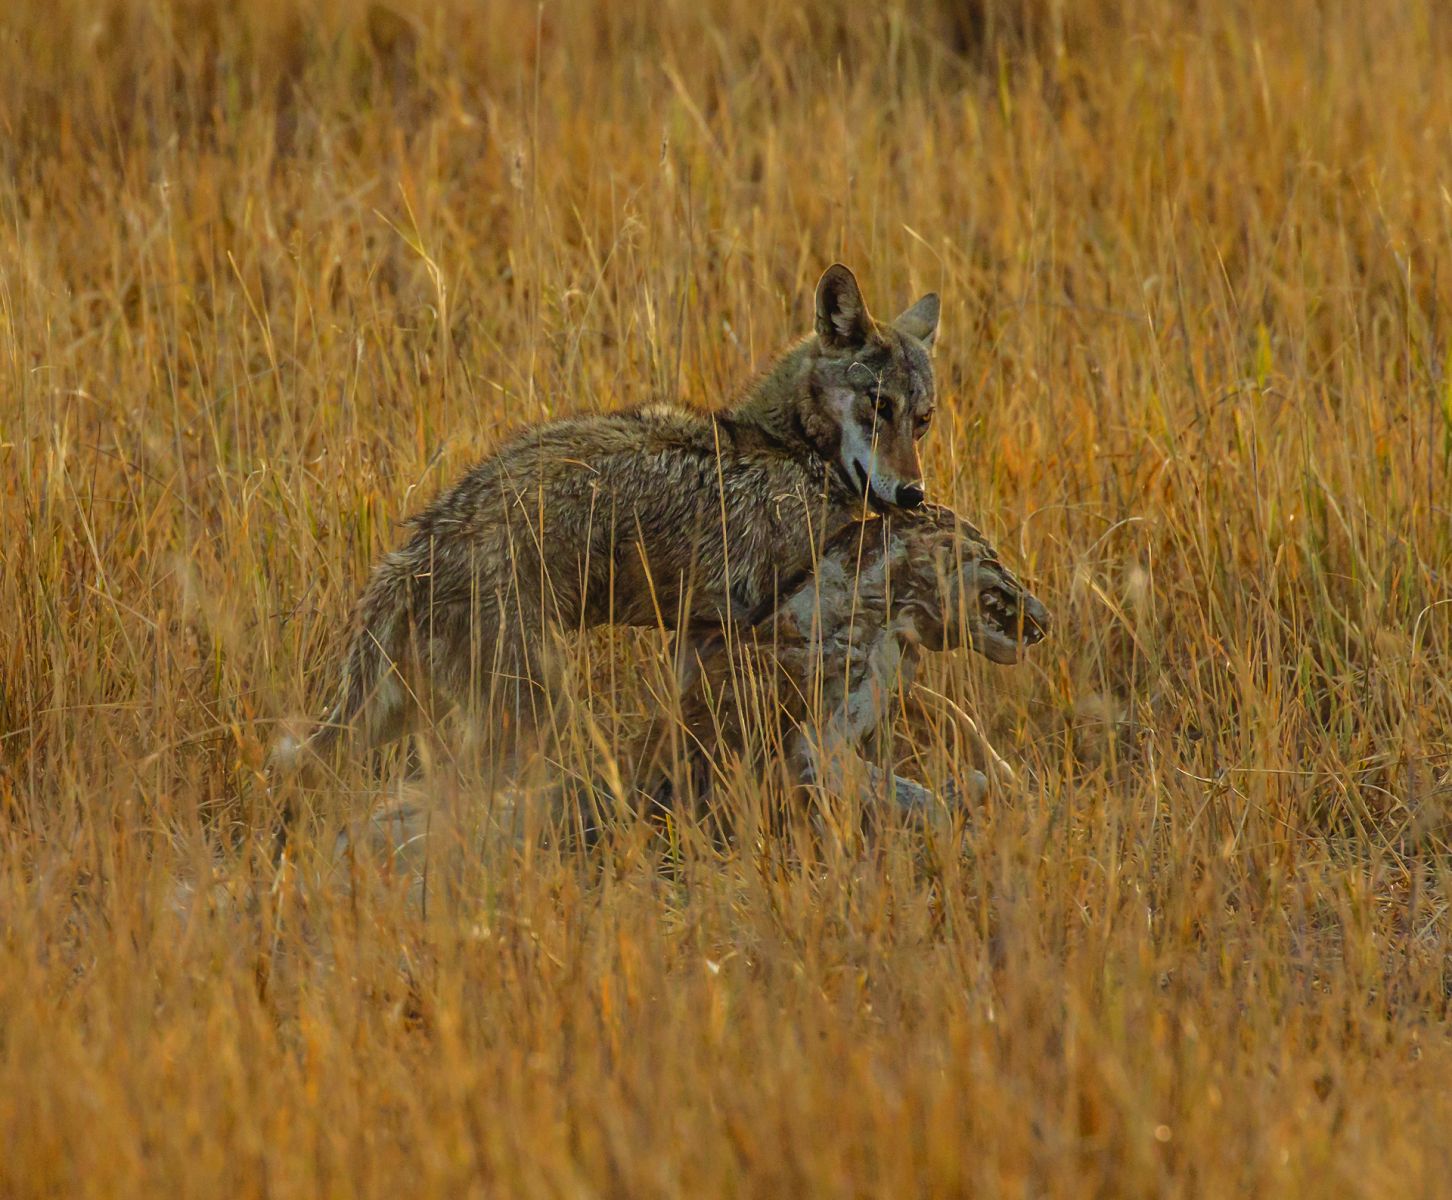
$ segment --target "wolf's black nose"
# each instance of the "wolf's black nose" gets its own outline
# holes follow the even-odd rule
[[[895,502],[898,507],[904,509],[914,509],[921,506],[925,500],[925,489],[921,483],[908,483],[899,485],[896,492]]]

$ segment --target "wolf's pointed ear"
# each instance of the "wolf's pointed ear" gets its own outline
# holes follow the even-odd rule
[[[855,276],[846,266],[836,262],[825,271],[817,286],[815,305],[815,329],[823,347],[835,350],[851,350],[862,346],[867,338],[871,322]]]
[[[893,325],[898,331],[914,338],[931,348],[935,339],[939,321],[940,309],[939,296],[935,293],[928,293],[896,318]]]

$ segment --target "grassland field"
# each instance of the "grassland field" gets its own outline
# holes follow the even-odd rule
[[[0,10],[0,1196],[1439,1196],[1452,1194],[1452,500],[1452,8],[1432,0],[974,0],[858,5],[735,1],[9,0]],[[281,862],[262,765],[281,722],[323,702],[358,588],[410,513],[513,430],[552,416],[661,399],[716,406],[810,321],[812,284],[838,258],[853,266],[878,313],[940,291],[939,416],[925,448],[930,491],[977,521],[1056,614],[1055,636],[1012,670],[961,653],[933,659],[924,683],[980,718],[1024,784],[929,824],[883,819],[865,836],[667,837],[626,823],[592,851],[529,837],[459,854],[423,904],[407,873],[333,852],[337,831],[376,804],[397,761],[358,764],[307,796],[308,816]],[[628,772],[626,747],[657,699],[663,639],[611,629],[578,645],[578,725],[556,730],[564,770]],[[904,771],[941,784],[962,776],[962,741],[950,722],[918,714],[896,731]],[[755,812],[774,801],[771,781],[739,778],[726,802]],[[488,798],[457,777],[438,801],[456,818]]]

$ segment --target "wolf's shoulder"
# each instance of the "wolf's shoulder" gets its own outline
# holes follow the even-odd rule
[[[740,464],[743,469],[772,470],[804,468],[814,473],[820,464],[818,456],[803,442],[776,437],[758,422],[742,419],[730,410],[709,411],[656,402],[620,414],[623,420],[632,424],[637,432],[637,447],[649,453],[679,453],[708,456],[715,462],[726,460]]]

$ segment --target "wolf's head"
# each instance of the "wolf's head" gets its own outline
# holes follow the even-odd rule
[[[965,644],[995,663],[1007,665],[1019,661],[1024,651],[1047,636],[1051,621],[1047,608],[1015,578],[980,532],[949,509],[929,504],[915,513],[893,518],[889,541],[891,602],[895,614],[908,619],[918,640],[929,650],[950,649]]]
[[[935,406],[934,378],[930,353],[939,322],[938,295],[929,293],[890,323],[878,323],[869,313],[854,275],[846,266],[835,264],[824,273],[817,287],[815,305],[815,349],[808,386],[818,412],[820,448],[853,489],[859,489],[875,509],[914,508],[924,503],[925,491],[917,444],[930,426]]]

